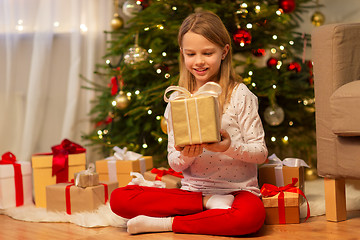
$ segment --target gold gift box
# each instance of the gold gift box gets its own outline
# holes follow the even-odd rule
[[[181,188],[181,178],[171,175],[168,174],[161,177],[161,181],[166,183],[166,188]],[[150,172],[152,171],[148,171],[144,173],[144,179],[150,181],[155,181],[157,174]],[[159,170],[167,170],[169,169],[163,168],[159,168]]]
[[[37,207],[41,207],[46,208],[46,186],[56,184],[56,176],[52,176],[52,165],[53,155],[32,155],[32,161],[33,175],[34,185],[35,203]],[[68,154],[68,163],[69,167],[68,172],[68,182],[72,179],[75,173],[80,171],[85,170],[86,160],[86,153],[81,153],[77,154]]]
[[[153,168],[153,161],[152,156],[142,156],[143,160],[116,160],[116,174],[119,188],[120,187],[126,186],[129,182],[131,182],[133,178],[130,174],[130,172],[137,172],[141,173],[141,165],[140,161],[144,161],[146,170],[149,170]],[[108,167],[109,167],[108,161],[113,161],[111,160],[100,160],[95,162],[96,167],[96,171],[99,173],[99,180],[102,181],[109,181],[109,171]]]
[[[70,199],[71,213],[96,210],[100,205],[105,204],[105,198],[110,199],[111,192],[117,188],[118,182],[104,182],[108,187],[108,196],[105,196],[105,186],[101,184],[96,186],[84,188],[78,187],[74,185],[70,187]],[[47,211],[53,211],[66,212],[66,195],[65,190],[67,186],[72,183],[59,183],[54,185],[50,185],[46,187],[47,205]]]
[[[299,194],[290,192],[284,192],[285,217],[285,223],[287,224],[296,223],[300,223],[300,217],[299,200],[300,202]],[[266,213],[265,224],[271,225],[278,224],[279,224],[279,219],[278,198],[279,194],[276,195],[272,197],[263,197],[262,199],[265,209]]]
[[[220,116],[217,98],[210,96],[201,96],[178,100],[174,100],[170,102],[171,110],[171,115],[174,134],[175,142],[175,146],[180,146],[205,143],[216,142],[220,141]]]
[[[81,187],[88,187],[95,186],[99,185],[99,174],[95,172],[91,172],[83,171],[74,174],[74,181],[76,186]]]

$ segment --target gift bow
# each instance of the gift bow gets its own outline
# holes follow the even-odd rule
[[[56,182],[58,183],[63,182],[67,182],[68,180],[68,155],[70,154],[74,154],[83,153],[87,150],[80,145],[70,141],[71,140],[65,139],[61,142],[61,144],[60,145],[56,145],[51,148],[52,150],[53,159],[52,168],[52,176],[56,175],[57,177]]]
[[[298,179],[296,178],[292,178],[292,183],[282,187],[278,187],[271,184],[269,184],[265,183],[262,187],[261,189],[261,193],[263,197],[271,197],[276,195],[279,194],[278,199],[279,224],[284,224],[286,223],[285,216],[285,209],[284,192],[291,192],[296,193],[304,197],[307,203],[307,216],[305,220],[306,221],[310,216],[310,209],[308,201],[305,195],[299,188],[295,187],[295,185],[298,181]]]
[[[16,157],[13,153],[9,152],[7,152],[3,154],[0,160],[0,164],[9,164],[13,165],[14,171],[14,175],[15,193],[16,205],[17,207],[23,205],[24,203],[23,181],[22,176],[21,165],[18,163],[16,163]]]
[[[151,171],[151,173],[157,174],[156,175],[155,180],[160,180],[161,182],[162,177],[165,175],[170,175],[181,178],[184,178],[181,172],[177,172],[175,171],[171,168],[167,169],[169,170],[163,169],[162,170],[155,168],[154,167]]]
[[[169,92],[173,91],[177,91],[180,93],[174,100],[178,99],[182,99],[194,97],[202,95],[218,97],[221,94],[222,90],[220,85],[214,82],[207,82],[207,83],[200,87],[196,93],[192,94],[186,89],[184,87],[176,86],[170,86],[165,90],[164,97],[164,101],[169,103],[170,99],[165,95]]]
[[[268,157],[269,161],[270,162],[266,164],[274,164],[278,166],[284,166],[295,167],[299,167],[303,166],[306,167],[310,168],[309,167],[305,162],[304,160],[296,158],[286,158],[283,160],[282,160],[275,155],[277,154],[272,154],[272,155]]]
[[[134,161],[139,159],[143,156],[141,154],[134,152],[130,151],[129,152],[125,146],[123,149],[122,149],[116,146],[112,149],[115,151],[113,156],[106,158],[106,160],[130,160]]]

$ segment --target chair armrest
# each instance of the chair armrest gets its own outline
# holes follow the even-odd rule
[[[331,95],[330,100],[331,115],[332,127],[332,132],[339,136],[360,136],[360,80],[356,80],[348,83],[344,85],[339,88]]]

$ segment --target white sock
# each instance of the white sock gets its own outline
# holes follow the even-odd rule
[[[208,200],[206,204],[206,209],[226,209],[231,208],[232,204],[234,200],[234,196],[232,195],[212,195]]]
[[[142,215],[137,216],[131,219],[127,222],[127,232],[131,234],[145,233],[148,232],[161,232],[172,231],[172,221],[171,217],[166,217],[162,218],[158,217],[150,217]]]

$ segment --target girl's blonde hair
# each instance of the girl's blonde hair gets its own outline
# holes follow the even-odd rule
[[[222,88],[222,92],[219,98],[220,105],[222,110],[224,105],[230,101],[231,94],[233,89],[238,82],[241,82],[241,78],[235,72],[232,65],[232,54],[231,39],[227,30],[221,20],[216,14],[206,11],[191,14],[183,21],[178,34],[178,42],[180,47],[182,47],[182,41],[185,34],[190,31],[197,34],[201,35],[211,42],[223,48],[228,44],[230,48],[226,56],[222,61],[220,67],[219,76],[217,82]],[[180,53],[180,71],[179,86],[186,88],[191,92],[193,92],[195,88],[195,78],[186,68],[184,62],[184,56]]]

